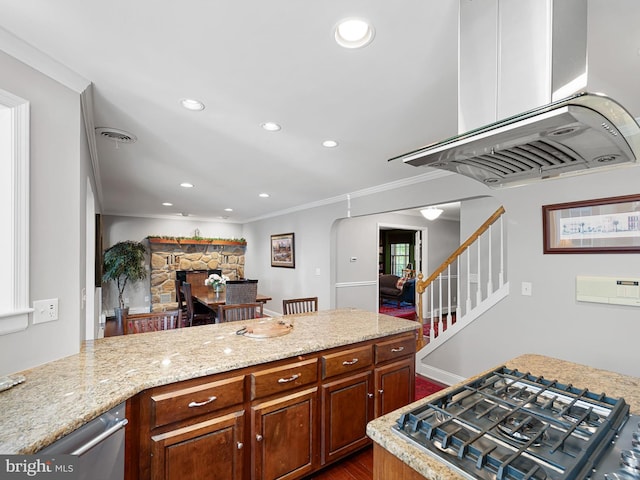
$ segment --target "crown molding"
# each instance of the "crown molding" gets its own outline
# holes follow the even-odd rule
[[[19,38],[10,32],[0,27],[0,49],[11,56],[76,92],[81,93],[89,86],[91,82],[66,66]]]

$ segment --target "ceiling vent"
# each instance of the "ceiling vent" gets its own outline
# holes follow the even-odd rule
[[[137,137],[130,133],[123,130],[107,127],[97,127],[95,130],[97,135],[107,139],[116,141],[118,143],[134,143],[137,141]]]

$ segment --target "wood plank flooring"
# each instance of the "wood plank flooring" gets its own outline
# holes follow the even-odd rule
[[[363,450],[348,457],[324,469],[305,478],[305,480],[371,480],[373,477],[373,448],[370,446]]]

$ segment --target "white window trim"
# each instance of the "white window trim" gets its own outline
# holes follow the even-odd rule
[[[13,309],[7,312],[0,313],[0,334],[6,334],[16,332],[28,328],[29,314],[34,311],[29,305],[29,251],[30,247],[29,224],[29,102],[5,91],[0,90],[0,103],[10,109],[11,113],[12,140],[11,151],[14,189],[12,197],[12,206],[13,218],[10,224],[14,254],[12,267],[13,281]]]

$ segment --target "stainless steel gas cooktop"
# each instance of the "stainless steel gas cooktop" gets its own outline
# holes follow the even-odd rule
[[[501,367],[401,416],[393,428],[397,434],[418,446],[468,479],[513,480],[526,479],[539,480],[628,479],[640,480],[640,449],[636,455],[635,447],[640,448],[640,431],[636,431],[638,421],[629,415],[629,408],[624,399],[591,392],[586,388],[579,388]]]

